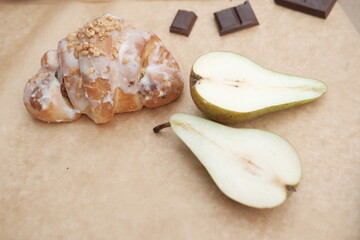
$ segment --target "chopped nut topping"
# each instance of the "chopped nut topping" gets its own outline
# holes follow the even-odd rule
[[[140,56],[136,56],[135,60],[138,62],[141,60]]]
[[[72,34],[69,34],[66,38],[67,41],[71,42],[75,40],[76,36],[73,32]]]
[[[164,96],[164,92],[162,91],[160,91],[158,95],[158,97],[160,97]]]
[[[117,52],[113,52],[112,55],[112,60],[117,59],[118,59],[118,55],[119,56]]]
[[[72,48],[73,46],[74,48],[74,44],[73,43],[69,43],[67,46],[68,49]]]
[[[126,64],[131,60],[129,58],[125,57],[124,57],[122,61],[122,64]]]
[[[110,32],[115,31],[121,31],[121,23],[118,19],[111,16],[103,16],[93,21],[88,23],[83,27],[76,32],[70,34],[65,38],[68,42],[67,48],[69,53],[71,48],[73,49],[75,58],[79,59],[79,54],[90,57],[107,56],[103,50],[96,48],[94,43],[99,40],[102,41],[107,37],[110,36]],[[110,56],[113,58],[118,58],[118,51]],[[118,47],[115,49],[118,50]]]
[[[89,54],[89,51],[85,50],[80,53],[85,56]]]
[[[109,66],[105,67],[105,70],[102,72],[105,73],[109,73],[110,71],[110,70]]]
[[[80,78],[79,77],[78,88],[82,88],[82,79]]]
[[[96,33],[92,30],[93,31],[91,31],[87,29],[85,31],[86,36],[90,38],[91,37]]]
[[[110,32],[115,30],[115,28],[113,27],[106,27],[105,30],[106,32]]]
[[[103,27],[104,25],[102,21],[97,20],[97,26],[99,27]]]
[[[76,93],[76,98],[79,99],[81,98],[81,93],[79,92]]]
[[[167,81],[165,85],[170,88],[172,85],[173,84],[169,81]]]
[[[78,68],[72,68],[70,74],[73,75],[80,74],[80,69]]]
[[[95,68],[94,67],[90,67],[85,73],[86,74],[91,74],[95,72]]]
[[[93,48],[92,50],[93,52],[93,54],[96,58],[96,56],[100,56],[100,50],[97,48]]]

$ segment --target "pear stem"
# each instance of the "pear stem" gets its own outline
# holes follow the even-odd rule
[[[295,187],[290,185],[286,185],[286,190],[290,192],[296,192],[296,188]]]
[[[167,123],[161,124],[153,128],[153,131],[156,133],[160,132],[163,128],[171,127],[170,122],[165,122]]]

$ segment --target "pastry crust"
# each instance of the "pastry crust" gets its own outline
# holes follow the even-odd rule
[[[70,34],[59,42],[57,50],[51,50],[44,54],[41,60],[41,68],[38,73],[29,80],[24,89],[24,104],[29,113],[36,118],[48,122],[67,122],[76,120],[84,113],[96,123],[105,123],[111,120],[115,113],[138,111],[144,107],[153,108],[167,104],[177,99],[183,90],[183,79],[178,65],[173,57],[156,35],[146,31],[134,29],[122,19],[108,14],[98,18],[88,23],[76,32]]]

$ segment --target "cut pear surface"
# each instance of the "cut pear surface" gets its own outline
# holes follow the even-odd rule
[[[301,166],[300,159],[296,151],[289,142],[277,135],[266,131],[254,129],[240,129],[232,128],[198,117],[192,115],[180,113],[176,113],[170,117],[169,123],[161,125],[153,130],[157,133],[160,128],[170,126],[176,134],[191,150],[207,170],[214,181],[223,193],[232,199],[245,205],[258,208],[271,208],[279,205],[284,202],[291,192],[295,191],[296,186],[298,185],[301,177]]]
[[[194,64],[192,70],[190,77],[191,93],[193,99],[198,108],[211,118],[223,122],[235,122],[248,119],[271,112],[302,104],[316,99],[327,92],[327,85],[318,80],[284,74],[272,71],[262,67],[250,60],[240,55],[229,52],[210,52],[198,58]]]

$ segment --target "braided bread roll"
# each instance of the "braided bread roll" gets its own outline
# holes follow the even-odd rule
[[[24,89],[24,104],[29,113],[35,118],[48,122],[69,122],[78,119],[82,114],[86,114],[96,123],[105,123],[111,120],[115,113],[138,111],[144,107],[153,108],[167,104],[177,99],[183,90],[183,79],[178,65],[171,54],[156,35],[142,30],[133,29],[129,24],[122,19],[111,15],[104,15],[87,24],[76,32],[69,35],[58,43],[58,50],[51,50],[45,53],[41,60],[41,68],[38,73],[29,80]]]

